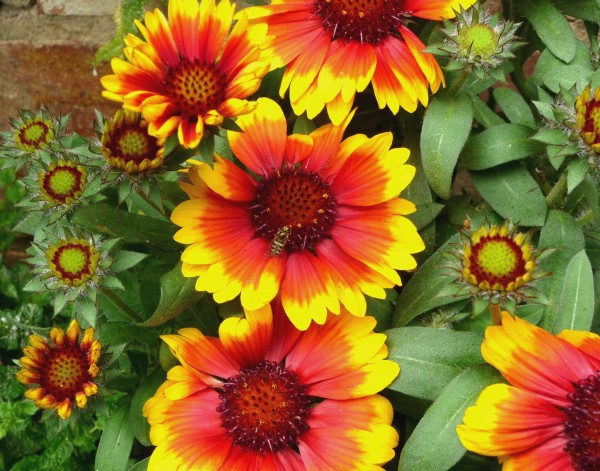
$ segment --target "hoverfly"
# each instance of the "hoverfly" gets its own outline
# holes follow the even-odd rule
[[[286,225],[280,228],[279,228],[272,241],[270,247],[270,254],[274,257],[278,256],[283,251],[291,233],[291,225]]]

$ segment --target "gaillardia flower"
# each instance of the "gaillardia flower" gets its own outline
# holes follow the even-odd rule
[[[462,280],[468,284],[472,294],[485,296],[497,302],[495,298],[512,297],[519,298],[525,286],[533,280],[537,254],[530,243],[528,234],[521,233],[510,227],[509,222],[499,225],[483,226],[474,231],[463,245],[460,254],[462,264],[461,273]]]
[[[287,125],[282,111],[272,99],[260,98],[255,112],[239,118],[237,122],[244,132],[229,132],[228,136],[232,151],[249,172],[217,156],[213,168],[206,164],[196,165],[189,169],[191,184],[185,183],[181,186],[191,197],[173,210],[172,221],[183,228],[175,234],[175,240],[189,245],[181,255],[184,276],[197,277],[196,290],[211,292],[218,303],[231,300],[241,293],[241,303],[246,309],[255,310],[267,305],[279,292],[286,312],[296,327],[305,330],[313,318],[319,325],[325,321],[328,310],[339,314],[340,302],[354,315],[364,315],[367,309],[364,295],[385,298],[384,288],[402,283],[396,269],[406,270],[415,268],[417,261],[410,255],[423,250],[424,245],[413,224],[403,216],[416,210],[413,204],[397,197],[414,176],[415,168],[405,164],[410,152],[405,148],[390,149],[393,137],[388,132],[369,138],[363,135],[356,135],[342,141],[342,135],[349,118],[339,127],[328,124],[307,135],[286,135]]]
[[[78,286],[91,280],[97,282],[97,276],[96,272],[100,255],[96,247],[85,240],[74,238],[60,240],[57,244],[49,246],[45,254],[49,269],[56,278],[66,285]]]
[[[103,125],[103,132],[101,137],[102,153],[110,166],[121,170],[127,173],[135,173],[144,172],[158,168],[164,161],[164,139],[159,139],[148,134],[148,123],[142,119],[142,114],[126,110],[120,110],[115,113],[113,120],[106,120]]]
[[[422,51],[426,47],[407,26],[413,17],[435,20],[454,17],[460,6],[469,7],[476,0],[398,0],[384,1],[281,0],[265,6],[253,7],[245,10],[253,25],[267,24],[269,39],[267,51],[273,55],[272,69],[287,65],[280,89],[282,95],[289,89],[290,100],[295,113],[299,115],[306,111],[309,118],[315,117],[326,105],[330,120],[336,125],[341,123],[350,111],[356,92],[362,92],[371,82],[379,108],[387,107],[395,114],[402,108],[412,113],[420,102],[426,106],[428,102],[428,87],[435,93],[444,80],[441,70],[432,55]]]
[[[600,154],[600,87],[598,87],[592,96],[589,85],[578,97],[575,102],[576,114],[576,121],[580,136],[590,149],[597,154]]]
[[[83,167],[71,161],[60,160],[57,162],[52,162],[47,169],[38,174],[38,187],[41,195],[51,206],[68,205],[78,201],[85,189],[87,173]]]
[[[458,436],[467,449],[480,454],[499,457],[505,470],[549,471],[588,470],[600,470],[600,336],[589,332],[575,331],[563,331],[556,337],[544,330],[503,312],[501,326],[488,327],[482,349],[484,359],[499,370],[510,384],[494,384],[484,389],[474,406],[467,409],[464,418],[464,424],[457,427]]]
[[[77,320],[73,319],[66,332],[57,327],[52,328],[50,334],[52,345],[39,335],[33,334],[29,337],[29,345],[23,348],[25,356],[20,359],[21,369],[16,376],[21,383],[31,387],[25,393],[25,397],[34,401],[38,407],[46,409],[55,409],[60,418],[65,419],[69,418],[74,404],[81,408],[86,408],[88,401],[88,397],[98,394],[98,385],[92,381],[99,373],[98,361],[100,357],[101,347],[99,340],[94,340],[94,329],[90,327],[86,329],[80,343],[79,339],[81,330]]]
[[[169,0],[168,21],[158,9],[146,13],[145,24],[135,21],[145,40],[129,34],[125,40],[126,46],[124,51],[127,61],[116,58],[111,61],[114,74],[102,78],[105,97],[122,102],[125,109],[140,112],[148,123],[148,133],[158,138],[167,138],[177,129],[180,144],[191,149],[198,145],[205,131],[205,126],[219,126],[224,119],[248,113],[255,105],[245,100],[258,89],[262,78],[268,70],[268,60],[259,58],[261,50],[251,42],[244,13],[229,35],[235,8],[228,0],[223,0],[216,6],[214,0],[174,0]],[[265,30],[254,30],[255,40],[260,42]]]
[[[294,328],[279,307],[266,306],[258,311],[246,312],[246,319],[228,318],[219,327],[220,339],[206,337],[196,328],[181,329],[178,335],[161,336],[181,364],[172,368],[154,396],[145,403],[144,412],[151,426],[150,438],[157,447],[150,458],[148,470],[179,469],[244,470],[369,469],[376,470],[393,457],[399,436],[391,424],[393,413],[390,402],[376,393],[391,383],[399,371],[398,364],[388,360],[384,334],[374,334],[375,320],[371,317],[358,318],[345,312],[329,318],[323,326],[312,324],[307,331],[301,332]]]
[[[40,116],[34,116],[33,118],[25,120],[20,127],[15,130],[14,135],[14,139],[17,146],[21,149],[28,152],[33,152],[39,149],[46,148],[50,142],[54,139],[53,123],[50,119],[46,119]]]

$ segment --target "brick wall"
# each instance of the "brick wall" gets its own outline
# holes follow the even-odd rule
[[[92,134],[93,109],[97,108],[110,115],[119,105],[102,98],[99,77],[111,72],[106,63],[96,69],[90,64],[99,46],[109,40],[115,31],[112,16],[119,0],[0,0],[0,131],[9,129],[9,117],[16,116],[19,108],[36,109],[45,104],[56,114],[72,112],[71,129],[88,136]]]

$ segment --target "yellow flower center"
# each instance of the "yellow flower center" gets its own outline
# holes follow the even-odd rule
[[[84,383],[92,379],[88,372],[90,364],[86,354],[77,346],[65,346],[52,349],[48,352],[48,357],[44,365],[40,372],[40,385],[47,393],[52,395],[59,402],[67,398],[73,398],[77,392],[82,391]]]
[[[478,56],[484,59],[489,59],[495,52],[498,44],[499,36],[490,26],[483,24],[474,24],[459,31],[458,42],[464,54],[467,55],[469,50],[472,55]]]
[[[51,121],[43,119],[40,117],[34,117],[34,118],[25,122],[20,128],[15,131],[15,141],[18,147],[26,151],[31,152],[40,148],[46,147],[54,138],[54,134]]]
[[[567,439],[567,444],[564,449],[571,458],[571,463],[574,470],[587,470],[600,469],[600,370],[595,374],[581,380],[574,386],[574,390],[568,397],[572,404],[564,409],[567,419],[564,423],[564,435]]]
[[[167,93],[184,118],[192,118],[205,115],[210,110],[217,109],[219,105],[225,101],[225,86],[227,82],[226,77],[218,71],[215,65],[205,64],[195,61],[181,60],[178,65],[168,71],[166,82]]]
[[[50,247],[46,253],[46,257],[49,263],[49,267],[55,276],[67,284],[77,286],[89,280],[95,275],[99,256],[98,250],[87,242],[80,239],[62,240],[59,244]]]
[[[44,198],[50,202],[56,204],[64,204],[71,203],[82,195],[86,178],[86,173],[83,167],[74,164],[70,162],[62,162],[58,164],[52,164],[48,170],[39,175],[38,182],[41,193]]]
[[[250,205],[251,218],[256,230],[256,237],[260,237],[269,241],[271,245],[271,255],[278,256],[284,249],[289,252],[308,250],[314,250],[315,244],[329,235],[329,230],[333,225],[337,211],[337,202],[328,184],[322,180],[319,175],[294,167],[286,167],[260,182],[254,201]]]
[[[74,187],[77,181],[74,175],[69,171],[65,169],[59,169],[50,176],[49,181],[49,186],[56,194],[64,195],[72,193]]]
[[[306,387],[300,383],[297,375],[276,362],[263,361],[254,367],[242,369],[239,375],[227,379],[219,393],[221,403],[217,408],[222,421],[222,425],[233,440],[233,444],[240,447],[245,451],[250,451],[262,454],[266,452],[275,452],[286,448],[298,446],[298,439],[309,427],[306,421],[310,413],[311,400],[306,391]]]
[[[332,40],[341,39],[345,41],[358,41],[362,43],[378,44],[391,34],[398,35],[398,29],[410,14],[402,9],[403,2],[399,0],[317,0],[314,4],[315,14],[321,17],[324,29],[329,32]]]
[[[142,161],[145,158],[154,157],[150,154],[152,141],[156,139],[150,137],[146,132],[142,132],[142,129],[125,129],[118,139],[116,143],[118,155],[122,156],[126,160],[132,160],[138,162]]]
[[[481,269],[487,273],[497,277],[504,277],[510,275],[517,267],[517,258],[514,248],[505,240],[491,240],[484,244],[477,253],[477,263]]]

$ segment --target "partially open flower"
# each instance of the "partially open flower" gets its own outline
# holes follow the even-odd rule
[[[164,140],[148,135],[148,123],[144,121],[140,113],[124,110],[118,110],[112,120],[106,120],[101,138],[103,156],[111,166],[127,173],[137,173],[144,172],[158,168],[163,163],[164,153]]]
[[[519,299],[524,295],[524,290],[535,279],[536,259],[537,255],[529,240],[529,235],[517,231],[506,222],[501,225],[483,226],[468,235],[468,239],[462,246],[460,255],[461,261],[461,278],[469,287],[473,295],[486,297],[495,302],[507,297]]]
[[[97,276],[96,271],[99,259],[99,253],[97,249],[87,241],[82,239],[71,238],[62,240],[48,248],[45,255],[49,268],[55,276],[65,284],[69,285],[78,286],[90,280],[97,281]]]
[[[597,88],[592,96],[590,87],[588,85],[577,98],[575,103],[577,128],[579,129],[579,135],[587,145],[591,151],[600,154],[600,87]]]
[[[34,116],[34,117],[23,122],[21,126],[15,130],[14,137],[16,145],[21,149],[28,152],[33,152],[36,150],[47,147],[54,138],[53,122],[49,119],[45,119],[40,116]]]
[[[70,161],[59,160],[61,161],[51,163],[47,169],[38,174],[38,184],[40,193],[45,200],[53,206],[62,205],[69,205],[77,201],[83,193],[86,184],[87,172],[82,166]]]
[[[467,10],[461,9],[454,20],[444,20],[444,27],[442,31],[447,38],[442,45],[428,49],[435,53],[451,57],[456,62],[448,67],[452,69],[469,67],[478,78],[483,78],[484,74],[491,74],[503,81],[504,73],[500,72],[495,75],[494,69],[498,68],[504,61],[514,58],[514,51],[525,43],[517,41],[515,33],[520,24],[514,24],[509,21],[503,21],[498,18],[498,14],[492,15],[479,4]]]
[[[100,341],[94,339],[94,328],[88,327],[79,342],[81,331],[78,321],[73,318],[66,332],[56,326],[50,331],[51,344],[41,336],[33,334],[29,337],[29,345],[23,348],[25,355],[19,360],[23,368],[15,375],[19,381],[30,388],[24,393],[26,398],[34,401],[38,407],[46,409],[55,409],[60,419],[68,419],[71,415],[74,403],[80,408],[86,408],[89,397],[97,394],[98,386],[93,380],[99,373],[98,361],[100,357],[101,349]]]

